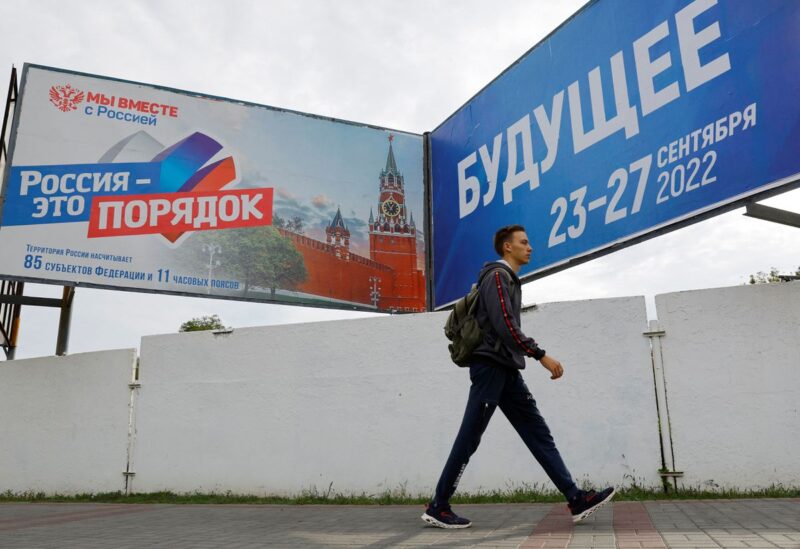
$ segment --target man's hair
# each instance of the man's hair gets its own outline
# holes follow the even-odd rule
[[[504,256],[503,246],[505,242],[511,241],[513,233],[526,230],[522,225],[515,224],[502,227],[495,233],[494,240],[494,248],[496,252],[500,257]]]

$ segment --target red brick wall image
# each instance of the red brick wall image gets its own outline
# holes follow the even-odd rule
[[[354,254],[337,254],[337,248],[332,245],[285,230],[279,229],[282,235],[291,239],[296,248],[302,254],[308,275],[307,280],[296,288],[300,291],[324,297],[380,307],[377,293],[373,298],[373,288],[382,292],[393,292],[393,274],[392,268]]]
[[[390,136],[386,166],[380,173],[378,194],[377,215],[371,210],[369,222],[370,259],[350,252],[350,234],[339,209],[326,230],[327,243],[279,228],[282,235],[290,239],[303,257],[309,278],[296,289],[302,292],[376,307],[380,310],[413,311],[425,311],[426,297],[424,272],[418,268],[416,239],[417,233],[413,215],[406,209],[404,179],[396,164]]]

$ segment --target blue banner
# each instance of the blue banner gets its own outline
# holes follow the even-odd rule
[[[598,0],[588,5],[485,88],[431,134],[434,308],[445,306],[465,294],[484,261],[493,259],[492,237],[497,228],[514,223],[525,225],[533,247],[533,258],[519,273],[524,278],[659,230],[756,193],[797,180],[800,167],[800,2],[793,0],[724,1],[708,0],[665,0],[657,2]]]
[[[23,166],[11,166],[8,189],[5,199],[3,222],[6,226],[89,221],[92,198],[113,195],[129,195],[217,190],[231,181],[236,173],[230,156],[206,166],[203,165],[222,149],[222,145],[202,132],[195,132],[161,152],[150,162]],[[215,173],[215,169],[229,167],[226,173],[227,177]]]
[[[5,226],[89,221],[91,200],[95,197],[100,196],[137,194],[158,192],[161,167],[159,163],[109,163],[103,164],[48,165],[40,166],[11,166],[3,220]]]

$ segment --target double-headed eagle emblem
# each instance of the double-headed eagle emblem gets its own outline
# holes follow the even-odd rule
[[[49,93],[50,101],[54,105],[62,112],[68,112],[77,109],[77,105],[84,100],[84,92],[72,87],[72,86],[68,84],[65,86],[52,86]]]

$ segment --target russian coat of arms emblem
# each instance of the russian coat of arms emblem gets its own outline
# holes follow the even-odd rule
[[[68,84],[65,86],[52,86],[49,93],[50,101],[57,108],[63,112],[68,112],[77,109],[77,105],[84,100],[84,92],[73,87]]]

